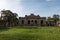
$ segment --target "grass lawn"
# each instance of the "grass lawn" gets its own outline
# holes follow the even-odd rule
[[[0,30],[0,40],[60,40],[60,27],[40,27],[36,29],[35,27],[35,29],[31,28],[33,29],[25,28],[14,27],[7,30],[3,31]]]

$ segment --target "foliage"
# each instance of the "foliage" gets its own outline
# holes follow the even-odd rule
[[[1,13],[1,18],[3,18],[2,21],[3,19],[6,23],[6,24],[10,26],[16,24],[17,20],[18,21],[17,17],[18,15],[17,14],[12,12],[13,11],[7,10],[2,10]]]
[[[59,20],[59,17],[60,15],[54,14],[53,17],[55,20]]]
[[[1,32],[0,30],[0,40],[60,40],[60,27],[40,27],[36,29],[29,29],[17,28],[13,27],[13,28],[8,29],[10,30],[3,31]]]

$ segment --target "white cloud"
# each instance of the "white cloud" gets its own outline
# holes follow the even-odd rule
[[[53,1],[51,0],[45,0],[48,2]]]
[[[7,9],[12,11],[18,13],[21,11],[22,13],[22,8],[23,8],[21,4],[21,0],[0,0],[0,10],[5,9]]]

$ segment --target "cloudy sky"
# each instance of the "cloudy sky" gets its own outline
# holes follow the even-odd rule
[[[54,14],[59,14],[60,16],[60,0],[0,0],[0,10],[7,9],[5,10],[10,10],[16,13],[18,13],[19,16],[23,16],[28,15],[32,13],[36,14],[34,15],[47,16],[52,16]]]

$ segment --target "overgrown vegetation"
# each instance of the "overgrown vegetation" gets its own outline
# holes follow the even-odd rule
[[[31,28],[29,29],[28,27],[27,29],[25,28],[14,27],[10,27],[10,29],[3,31],[0,30],[0,40],[60,40],[60,27],[41,27],[33,29]],[[31,25],[31,27],[32,27],[32,26]]]

